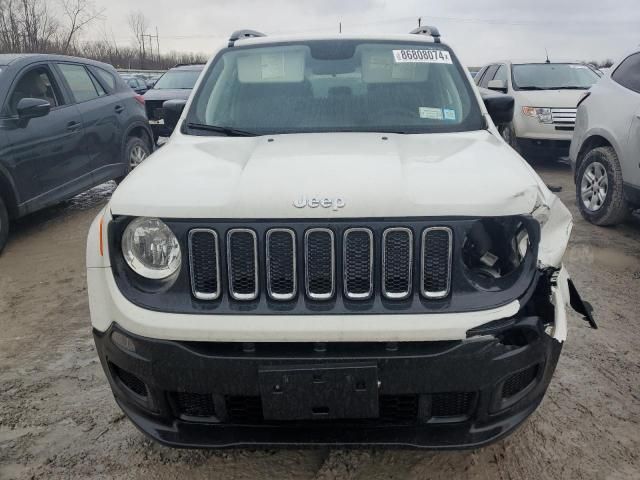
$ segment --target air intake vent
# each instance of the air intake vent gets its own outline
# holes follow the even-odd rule
[[[473,404],[474,394],[470,392],[450,392],[446,393],[438,393],[432,395],[431,414],[432,417],[465,417],[469,416]]]
[[[418,395],[383,395],[379,397],[380,413],[380,420],[387,422],[414,422],[417,420],[418,412],[419,399]]]
[[[208,229],[194,229],[189,232],[189,250],[190,268],[192,292],[195,298],[203,300],[212,300],[217,299],[220,295],[220,275],[218,237],[215,231]]]
[[[412,288],[413,260],[413,235],[411,230],[407,228],[391,228],[384,231],[382,243],[382,269],[383,273],[382,286],[382,291],[384,296],[389,299],[402,299],[408,297],[411,293]]]
[[[538,365],[534,365],[509,377],[504,383],[502,391],[502,395],[504,399],[508,399],[525,390],[535,379],[537,375]]]
[[[424,230],[422,237],[422,264],[421,281],[422,295],[429,299],[437,299],[444,298],[449,294],[451,278],[452,240],[452,233],[450,229],[446,227],[432,227]]]
[[[203,418],[215,417],[216,412],[212,394],[189,393],[185,392],[178,392],[175,395],[177,405],[179,413],[183,416]]]
[[[370,229],[362,228],[352,228],[344,231],[343,254],[343,260],[344,288],[345,296],[350,299],[367,299],[373,294],[373,235]]]
[[[262,423],[264,419],[262,408],[261,398],[258,396],[230,396],[226,398],[226,407],[228,418],[230,423],[247,424],[258,423]]]
[[[145,397],[147,396],[147,389],[145,383],[141,379],[127,371],[122,369],[114,364],[109,362],[110,367],[113,375],[126,387],[134,393],[140,396]]]
[[[228,232],[227,237],[227,249],[228,257],[227,261],[229,274],[229,285],[230,295],[236,300],[247,301],[257,299],[258,291],[257,239],[254,230],[244,229],[233,229]]]
[[[267,253],[266,257],[267,267],[267,290],[270,297],[276,300],[290,300],[294,298],[297,292],[296,257],[296,248],[295,235],[293,231],[288,229],[272,229],[267,232],[266,238],[267,246]]]
[[[318,300],[328,299],[333,297],[335,289],[335,243],[333,231],[323,228],[308,229],[305,234],[305,250],[306,272],[305,285],[307,294],[310,298]]]

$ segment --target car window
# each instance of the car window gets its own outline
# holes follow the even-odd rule
[[[491,65],[487,70],[480,83],[480,86],[486,88],[488,84],[488,83],[493,77],[495,73],[498,68],[498,65]]]
[[[485,66],[478,71],[474,78],[476,85],[479,85],[484,75],[484,74],[488,68],[488,66]]]
[[[202,70],[170,70],[159,79],[153,89],[192,89],[194,86]]]
[[[101,68],[93,68],[93,70],[99,79],[101,81],[111,90],[115,90],[115,78],[112,74]]]
[[[495,74],[493,78],[493,80],[500,80],[504,82],[505,86],[507,85],[507,81],[508,77],[507,73],[507,69],[506,65],[502,64],[504,65],[500,65]]]
[[[17,111],[17,106],[20,100],[24,98],[36,98],[45,100],[49,102],[52,108],[54,108],[63,104],[62,97],[49,68],[45,66],[39,66],[24,73],[18,81],[11,95],[9,102],[9,112],[14,115]]]
[[[314,40],[223,50],[203,76],[202,85],[194,96],[186,124],[199,125],[191,133],[200,134],[210,126],[246,130],[260,134],[314,132],[361,131],[419,133],[468,131],[483,128],[482,117],[465,71],[446,46],[419,42]]]
[[[512,85],[515,90],[549,90],[564,89],[587,90],[601,78],[588,65],[580,64],[537,63],[513,65],[512,72]]]
[[[640,93],[640,53],[633,54],[621,63],[612,75],[612,79],[621,85],[634,91]]]
[[[66,64],[58,64],[61,71],[71,90],[75,100],[79,103],[98,98],[100,95],[93,80],[92,80],[87,71],[82,65]]]

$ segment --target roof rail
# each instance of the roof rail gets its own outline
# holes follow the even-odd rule
[[[254,30],[243,29],[245,30],[238,30],[232,33],[229,39],[228,47],[233,47],[236,41],[241,39],[248,38],[262,37],[266,36],[265,34]]]
[[[415,29],[410,32],[410,34],[414,34],[425,35],[433,37],[434,43],[441,43],[440,38],[440,34],[437,28],[433,26],[423,26]]]

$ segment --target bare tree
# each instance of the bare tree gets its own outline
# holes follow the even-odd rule
[[[60,1],[67,25],[67,30],[62,45],[62,49],[63,53],[68,53],[79,32],[88,25],[94,21],[103,18],[104,9],[96,10],[94,3],[90,0],[60,0]]]
[[[144,36],[149,27],[149,22],[143,12],[138,11],[136,12],[132,12],[128,15],[127,20],[136,45],[138,47],[140,55],[140,68],[144,68],[144,63],[146,55]]]

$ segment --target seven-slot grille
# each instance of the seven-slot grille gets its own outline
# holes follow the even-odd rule
[[[224,233],[202,228],[190,230],[188,237],[190,271],[193,295],[200,300],[214,300],[219,298],[223,290],[227,288],[232,300],[249,301],[259,297],[261,284],[266,286],[266,293],[270,299],[278,301],[291,301],[298,295],[298,285],[308,299],[319,301],[333,299],[341,290],[347,300],[362,301],[372,297],[377,287],[386,300],[402,300],[413,294],[414,274],[419,285],[414,289],[428,300],[442,299],[449,295],[451,287],[451,269],[453,236],[450,227],[428,227],[416,233],[418,245],[414,246],[414,231],[405,227],[390,227],[378,233],[379,237],[369,228],[357,227],[344,229],[338,238],[331,228],[311,228],[298,232],[289,228],[274,228],[266,230],[264,244],[253,229],[233,228]],[[226,262],[227,279],[221,277],[221,259]],[[227,241],[221,246],[219,234]],[[299,241],[302,253],[296,253]],[[337,248],[341,249],[339,258]]]

